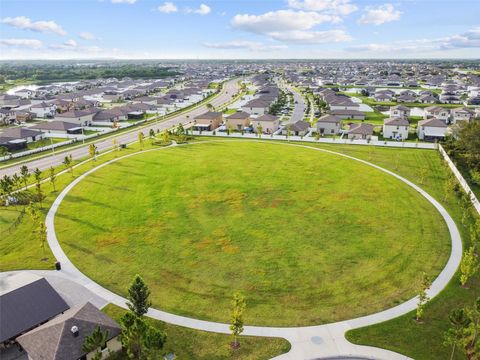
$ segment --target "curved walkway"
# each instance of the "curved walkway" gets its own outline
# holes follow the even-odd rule
[[[417,298],[412,298],[406,302],[394,307],[378,313],[354,319],[323,325],[303,327],[273,327],[245,326],[244,335],[286,338],[293,345],[288,353],[276,357],[277,360],[323,359],[344,357],[349,358],[383,359],[387,360],[408,359],[408,357],[386,350],[373,347],[355,345],[347,341],[344,336],[346,331],[386,321],[408,313],[416,308]],[[84,173],[69,184],[57,197],[49,210],[46,218],[47,238],[50,247],[55,257],[62,265],[61,274],[82,285],[105,300],[126,309],[126,299],[101,286],[86,276],[74,266],[62,249],[56,236],[54,221],[55,214],[60,204],[71,189],[87,176],[101,168],[119,160],[140,154],[141,152],[130,154],[111,160]],[[293,146],[324,152],[344,157],[370,166],[397,178],[417,191],[432,204],[442,216],[448,227],[452,239],[451,254],[445,267],[432,284],[427,295],[432,298],[439,294],[448,283],[455,273],[460,263],[462,254],[462,244],[460,234],[453,220],[443,206],[418,186],[406,179],[390,171],[369,162],[347,155],[324,149],[304,145],[267,142],[271,144]],[[199,320],[177,315],[151,308],[147,315],[153,318],[177,325],[200,330],[222,333],[230,333],[228,324]],[[168,147],[148,150],[142,152],[161,151],[173,146],[185,146],[200,145],[209,141],[180,145],[174,144]]]

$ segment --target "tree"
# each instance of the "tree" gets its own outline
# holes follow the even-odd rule
[[[206,106],[209,111],[213,111],[215,110],[214,106],[210,103],[206,104]]]
[[[139,132],[138,135],[138,141],[140,145],[141,149],[143,149],[144,145],[144,140],[145,136],[144,136],[143,132]]]
[[[431,281],[427,274],[423,271],[422,278],[418,296],[418,300],[416,312],[416,319],[418,322],[422,320],[421,319],[423,315],[426,303],[430,300],[427,294],[427,290],[429,289],[431,285]]]
[[[93,143],[89,145],[89,154],[93,161],[96,161],[97,149],[97,147]]]
[[[41,190],[41,180],[42,172],[38,169],[40,168],[36,168],[33,173],[34,174],[36,191],[37,191],[38,199],[40,202],[41,205],[42,203],[42,195],[43,197]]]
[[[121,319],[122,332],[120,337],[123,347],[126,351],[127,355],[130,359],[155,359],[160,358],[159,352],[163,347],[166,340],[166,334],[154,328],[145,322],[143,315],[147,312],[150,302],[148,299],[150,292],[147,286],[139,275],[136,275],[128,291],[129,292],[127,305],[130,310]]]
[[[148,308],[151,306],[151,302],[149,300],[150,291],[148,287],[145,283],[141,276],[137,274],[135,277],[128,290],[128,300],[127,305],[130,310],[138,317],[142,316],[148,312]]]
[[[13,185],[16,189],[17,190],[19,190],[20,186],[21,178],[17,173],[15,173],[12,175],[12,179]]]
[[[4,175],[3,178],[0,179],[0,187],[1,193],[7,197],[7,201],[11,200],[10,199],[10,196],[12,192],[13,186],[13,181],[8,175]]]
[[[5,157],[8,153],[8,151],[6,147],[2,146],[0,146],[0,157]]]
[[[85,338],[82,346],[82,350],[86,353],[90,353],[96,350],[96,352],[92,360],[100,360],[102,357],[101,348],[105,347],[106,343],[108,339],[108,331],[102,331],[100,327],[96,326],[93,332]]]
[[[450,356],[450,360],[452,360],[455,353],[456,347],[462,347],[464,340],[464,331],[467,326],[469,321],[465,313],[464,309],[454,309],[449,316],[449,321],[452,326],[445,332],[444,337],[444,346],[452,346],[452,351]]]
[[[475,250],[474,246],[470,246],[468,250],[465,251],[460,264],[460,268],[461,272],[460,281],[462,287],[464,287],[470,278],[477,272],[479,268],[479,264],[477,256],[475,254]]]
[[[27,214],[29,214],[31,218],[34,228],[33,232],[35,236],[39,241],[41,245],[44,254],[45,251],[46,231],[47,230],[44,222],[39,213],[39,212],[36,207],[32,204],[30,204],[25,210]]]
[[[170,141],[170,136],[168,131],[166,130],[162,132],[162,141],[164,144],[168,144]]]
[[[153,144],[153,143],[155,136],[155,131],[152,129],[150,129],[149,132],[149,136],[151,144]]]
[[[475,169],[480,169],[480,122],[476,121],[468,122],[465,121],[460,124],[457,131],[456,136],[458,140],[456,142],[456,146],[460,151],[470,167],[470,168]]]
[[[420,184],[422,184],[423,185],[425,180],[428,173],[428,170],[426,168],[422,168],[420,171]]]
[[[291,135],[291,126],[289,125],[287,126],[286,135],[286,139],[288,140]]]
[[[49,172],[49,179],[51,184],[52,184],[53,189],[54,193],[56,191],[55,184],[56,180],[55,169],[52,167],[50,167]]]
[[[27,185],[30,174],[29,173],[28,167],[25,165],[23,165],[20,169],[20,174],[25,186],[25,190],[27,189]]]
[[[232,333],[234,340],[232,344],[232,348],[238,348],[240,345],[238,341],[238,337],[243,331],[243,313],[246,307],[246,302],[244,296],[236,292],[233,297],[232,305],[231,322],[230,329]]]
[[[65,157],[62,163],[63,163],[64,166],[65,164],[65,168],[69,169],[70,172],[73,178],[73,162],[72,155],[70,155]]]
[[[263,129],[261,125],[258,125],[257,128],[257,134],[259,138],[260,138],[263,131]]]

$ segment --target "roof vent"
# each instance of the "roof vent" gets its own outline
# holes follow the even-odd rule
[[[74,337],[77,337],[79,334],[79,330],[77,326],[72,326],[71,329],[71,331]]]

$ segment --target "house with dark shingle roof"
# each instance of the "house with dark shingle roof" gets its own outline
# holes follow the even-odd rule
[[[19,273],[11,276],[8,276],[3,280],[0,295],[0,344],[4,344],[12,343],[14,339],[23,334],[44,323],[69,309],[69,306],[45,279],[39,276],[28,273]]]
[[[121,350],[121,344],[118,338],[121,332],[120,326],[113,320],[94,306],[94,305],[88,302],[85,305],[71,309],[38,327],[17,338],[17,341],[27,353],[30,360],[56,360],[89,359],[96,351],[86,353],[83,349],[85,338],[92,334],[97,326],[104,332],[108,332],[107,341],[104,347],[99,350],[104,354],[107,355],[109,351],[116,352]]]
[[[347,133],[348,133],[348,138],[351,139],[370,139],[373,134],[374,130],[374,126],[372,124],[366,123],[358,123],[356,124],[351,124],[349,129]]]
[[[310,127],[310,123],[300,120],[296,122],[288,125],[282,129],[282,135],[287,135],[289,129],[291,135],[298,136],[305,136],[309,131]]]

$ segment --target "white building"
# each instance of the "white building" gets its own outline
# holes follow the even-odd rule
[[[445,121],[435,118],[424,120],[418,122],[417,131],[417,135],[420,140],[431,140],[440,139],[444,138],[447,130],[447,126]]]
[[[383,132],[383,137],[386,138],[396,140],[404,140],[408,139],[409,129],[409,121],[405,118],[397,117],[392,118],[384,119]]]

